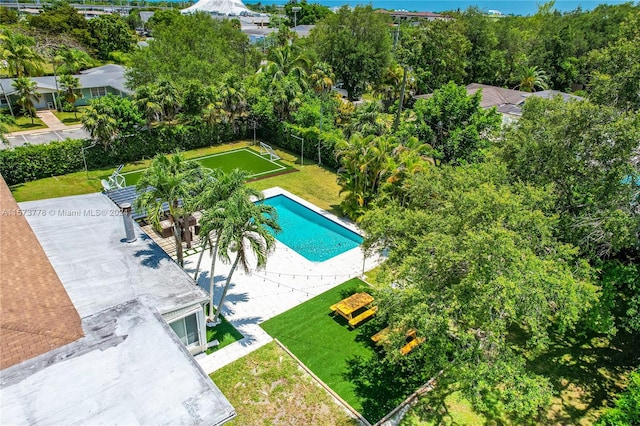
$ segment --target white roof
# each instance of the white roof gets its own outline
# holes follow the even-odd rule
[[[83,319],[84,337],[74,342],[3,370],[0,376],[0,423],[15,425],[187,425],[202,426],[221,425],[235,415],[233,408],[212,381],[206,375],[159,314],[137,300],[132,300]],[[43,321],[48,320],[43,312]]]
[[[186,14],[200,12],[204,12],[225,15],[231,15],[252,14],[254,13],[247,8],[241,0],[200,0],[196,3],[180,12]]]
[[[102,193],[81,195],[20,203],[20,207],[26,211],[41,211],[45,214],[27,219],[76,308],[82,318],[139,297],[147,305],[164,314],[208,300],[208,295],[150,238],[135,224],[134,228],[137,235],[136,242],[124,243],[125,232],[122,218],[118,207]]]

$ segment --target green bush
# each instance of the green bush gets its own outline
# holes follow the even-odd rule
[[[228,126],[200,126],[170,125],[146,129],[130,135],[126,135],[115,140],[106,152],[100,145],[85,149],[87,168],[92,169],[107,167],[153,157],[158,153],[170,153],[177,149],[188,150],[224,143],[232,140],[237,137]],[[80,171],[84,168],[81,147],[90,147],[91,141],[75,140],[68,140],[44,145],[27,145],[4,150],[0,150],[0,171],[9,186],[38,179]]]

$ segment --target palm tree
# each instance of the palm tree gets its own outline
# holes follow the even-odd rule
[[[81,92],[76,91],[81,88],[79,78],[67,74],[60,77],[60,84],[64,98],[72,107],[74,115],[77,120],[77,109],[75,103],[77,100],[83,96]]]
[[[62,46],[56,51],[53,59],[54,71],[58,71],[62,74],[76,74],[81,70],[90,67],[93,63],[93,61],[87,53],[81,50],[64,46]]]
[[[274,208],[265,204],[252,202],[243,191],[237,191],[230,198],[219,203],[210,210],[210,214],[215,215],[220,224],[219,231],[219,255],[224,262],[231,262],[231,255],[235,256],[228,274],[218,307],[211,322],[216,323],[220,314],[234,273],[239,264],[249,274],[252,257],[255,257],[256,267],[260,269],[266,265],[268,255],[275,247],[275,238],[268,228],[272,229],[276,232],[280,230],[277,220],[277,214]]]
[[[163,121],[169,121],[173,120],[179,111],[181,106],[182,100],[181,101],[180,91],[168,80],[162,79],[157,85],[155,92],[155,97],[158,101],[161,107],[162,114],[161,119]]]
[[[310,66],[310,61],[301,51],[299,47],[294,45],[288,45],[275,48],[270,52],[269,60],[258,69],[258,74],[267,76],[272,84],[283,79],[286,77],[291,76],[295,78],[300,86],[304,89],[307,87],[307,71]]]
[[[328,63],[324,62],[317,62],[313,67],[312,73],[309,76],[309,80],[311,81],[314,91],[319,94],[322,94],[330,91],[334,84],[335,75],[332,68]]]
[[[165,214],[165,209],[173,226],[173,233],[175,238],[177,263],[182,267],[184,266],[182,243],[182,230],[181,223],[187,223],[195,203],[195,187],[203,177],[203,170],[200,163],[194,161],[190,162],[186,161],[182,153],[178,152],[171,157],[159,154],[153,160],[150,166],[143,174],[136,185],[136,189],[139,195],[135,202],[135,210],[146,210],[147,218],[154,226],[158,226]]]
[[[535,66],[528,67],[526,66],[520,66],[517,72],[516,80],[520,82],[513,88],[528,92],[535,92],[537,87],[543,90],[548,90],[548,75],[544,71],[539,69]]]
[[[118,133],[118,122],[114,116],[113,111],[97,100],[88,107],[82,117],[83,128],[90,134],[92,138],[100,143],[106,152],[111,142]]]
[[[152,122],[156,122],[161,121],[162,113],[163,109],[159,99],[157,98],[157,94],[153,85],[145,85],[137,88],[135,95],[135,104],[145,117],[147,122],[147,126],[150,126]]]
[[[35,40],[31,37],[29,37],[17,32],[12,32],[5,29],[0,36],[2,43],[2,48],[0,57],[4,62],[9,75],[19,77],[40,75],[43,71],[42,65],[44,61],[42,57],[35,50]]]
[[[17,104],[21,106],[25,115],[31,116],[31,123],[33,124],[36,109],[34,105],[34,101],[40,99],[41,95],[36,90],[37,86],[36,82],[27,77],[17,77],[12,84],[18,93],[18,99]]]
[[[344,129],[347,137],[351,137],[354,133],[359,133],[364,136],[374,135],[379,136],[387,132],[390,127],[390,123],[386,121],[382,113],[380,103],[376,102],[369,102],[355,109],[355,116],[348,127]]]
[[[260,192],[245,185],[248,173],[240,169],[235,169],[227,174],[218,171],[214,171],[215,176],[207,183],[206,188],[201,194],[198,201],[199,206],[204,207],[204,212],[201,221],[200,235],[203,241],[203,255],[206,244],[210,244],[211,264],[209,283],[210,304],[209,319],[214,317],[213,303],[215,270],[216,259],[218,255],[218,249],[222,235],[222,229],[225,224],[224,201],[236,196],[241,196],[249,200],[253,198],[258,200],[262,197]],[[197,280],[200,259],[193,279]]]

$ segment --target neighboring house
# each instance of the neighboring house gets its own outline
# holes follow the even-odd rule
[[[480,107],[485,108],[491,108],[495,107],[499,113],[503,116],[503,123],[507,123],[517,119],[522,115],[522,107],[527,97],[533,96],[547,98],[552,98],[556,96],[560,96],[565,100],[583,100],[581,97],[553,90],[548,90],[536,92],[527,92],[476,83],[473,83],[466,86],[467,94],[471,95],[475,94],[478,90],[482,90],[482,97],[480,103]],[[417,95],[413,99],[425,99],[431,97],[431,94]]]
[[[111,64],[103,66],[82,71],[74,77],[79,78],[82,96],[75,103],[76,106],[88,105],[91,99],[102,97],[110,93],[121,97],[130,96],[133,92],[125,87],[125,68],[119,65]],[[31,77],[31,79],[37,83],[37,92],[42,96],[34,102],[36,109],[54,109],[57,92],[56,83],[57,77],[53,76]],[[16,101],[15,90],[13,86],[14,79],[4,78],[0,80],[0,90],[3,92],[0,95],[0,108],[7,108],[7,97],[13,106]],[[58,79],[58,90],[60,88]]]
[[[235,410],[191,355],[206,349],[204,306],[208,295],[134,223],[137,240],[128,243],[120,210],[102,193],[29,202],[18,205],[0,176],[0,201],[4,210],[0,225],[0,288],[2,296],[0,311],[0,424],[174,424],[221,425],[235,416]]]

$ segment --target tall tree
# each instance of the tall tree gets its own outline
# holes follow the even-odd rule
[[[188,221],[195,203],[195,186],[203,177],[203,171],[200,163],[193,161],[186,161],[183,154],[178,152],[169,158],[160,154],[154,158],[149,168],[143,173],[136,186],[138,194],[135,204],[136,210],[145,210],[148,221],[157,226],[166,213],[172,223],[176,249],[177,263],[182,267],[184,266],[183,251],[182,245],[183,241],[182,228],[188,230]]]
[[[421,140],[435,149],[437,158],[444,164],[457,164],[476,161],[480,158],[482,149],[489,147],[489,137],[491,132],[499,130],[500,123],[500,115],[493,109],[487,110],[480,107],[480,103],[482,96],[481,91],[469,96],[465,88],[451,82],[435,92],[431,98],[418,100],[414,106],[415,121],[407,125],[414,128],[410,131]]]
[[[364,244],[365,249],[386,249],[388,257],[379,276],[383,289],[378,295],[378,321],[387,323],[394,332],[385,348],[384,363],[377,359],[360,366],[366,382],[376,387],[370,372],[380,369],[372,364],[390,364],[397,369],[407,368],[420,378],[432,377],[442,370],[437,382],[440,389],[460,390],[473,404],[474,408],[494,419],[510,418],[515,423],[533,419],[550,400],[552,391],[549,381],[524,370],[525,360],[514,346],[508,334],[517,330],[530,351],[545,348],[550,330],[570,331],[596,297],[589,266],[578,258],[576,249],[558,242],[553,235],[554,219],[539,209],[549,204],[549,193],[532,187],[512,187],[507,183],[505,166],[490,164],[479,164],[468,166],[429,168],[413,177],[407,208],[390,202],[369,212],[360,223],[367,235]],[[425,341],[405,357],[398,350],[406,343],[405,331],[412,328]],[[376,388],[367,395],[375,400]]]
[[[261,193],[245,185],[249,173],[240,169],[235,169],[226,175],[217,169],[207,178],[207,182],[198,199],[199,207],[203,209],[200,233],[203,244],[208,242],[210,246],[211,264],[209,275],[209,289],[210,301],[208,318],[212,320],[215,316],[214,305],[214,285],[216,260],[218,256],[218,248],[221,240],[226,218],[223,202],[239,194],[248,199],[260,199]]]
[[[252,259],[255,259],[255,267],[259,269],[265,266],[269,254],[275,247],[275,239],[272,233],[280,230],[277,220],[277,213],[274,207],[261,203],[255,203],[249,199],[244,191],[236,191],[227,199],[219,203],[210,210],[212,214],[220,216],[222,222],[219,228],[219,256],[223,261],[232,263],[231,268],[228,274],[220,301],[212,321],[215,323],[220,315],[230,286],[233,275],[239,264],[247,273],[251,273]]]
[[[94,41],[92,47],[96,50],[98,58],[104,60],[109,59],[109,55],[113,52],[129,53],[133,51],[136,45],[136,40],[134,35],[125,22],[119,15],[113,14],[107,14],[89,20],[89,30]]]
[[[469,40],[465,37],[463,24],[457,20],[439,20],[425,21],[418,26],[403,28],[401,34],[398,55],[402,64],[411,67],[417,83],[419,93],[430,93],[451,81],[461,84],[464,82],[468,53],[471,47]]]
[[[2,43],[2,48],[0,57],[3,61],[3,68],[6,67],[7,73],[11,76],[20,77],[41,75],[43,71],[42,67],[44,60],[41,55],[36,52],[35,47],[35,39],[24,35],[18,32],[13,32],[7,29],[5,29],[0,36]]]
[[[127,73],[128,84],[133,88],[165,79],[177,85],[182,85],[191,80],[200,81],[204,86],[214,85],[222,75],[229,72],[241,76],[244,62],[243,47],[248,40],[247,35],[234,28],[229,20],[212,20],[209,15],[202,13],[191,15],[180,15],[169,25],[159,23],[154,26],[153,38],[145,49],[139,49],[132,55],[131,66]],[[247,65],[252,65],[253,61],[246,61]],[[251,52],[244,52],[251,57]]]
[[[331,65],[338,81],[342,82],[344,88],[347,92],[349,100],[354,100],[359,98],[368,84],[377,84],[390,61],[391,37],[389,33],[389,16],[375,12],[371,6],[357,6],[352,11],[349,7],[344,6],[334,14],[329,15],[319,22],[312,32],[313,43],[321,59]]]
[[[17,77],[12,84],[18,94],[18,99],[17,104],[21,106],[25,115],[31,117],[31,122],[33,125],[36,112],[35,104],[33,103],[41,97],[37,90],[37,83],[28,77]]]
[[[508,164],[510,173],[515,179],[540,186],[552,185],[555,196],[554,212],[559,215],[559,232],[562,239],[579,247],[590,257],[605,257],[613,255],[623,249],[638,246],[638,230],[640,226],[640,215],[634,210],[633,199],[637,190],[633,185],[633,177],[640,175],[638,165],[633,162],[633,157],[638,155],[638,135],[640,131],[640,117],[634,113],[624,113],[611,107],[593,105],[587,101],[564,101],[560,97],[550,101],[530,96],[525,104],[522,117],[498,142],[501,149],[501,156]]]
[[[82,98],[82,93],[77,91],[82,87],[78,78],[71,75],[62,75],[60,78],[60,87],[62,92],[64,96],[65,101],[70,105],[74,113],[75,118],[77,119],[77,108],[75,103],[78,99]]]

